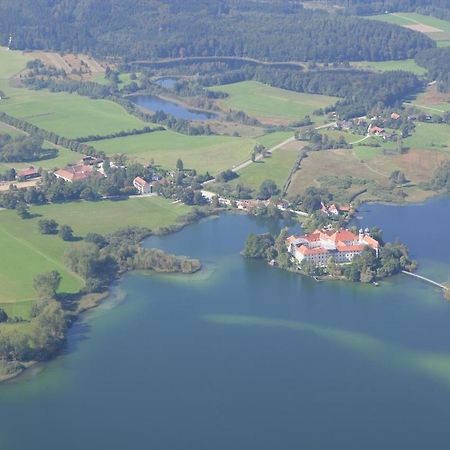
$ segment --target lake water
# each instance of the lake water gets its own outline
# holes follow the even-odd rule
[[[183,119],[193,121],[207,121],[215,118],[216,114],[191,110],[177,103],[165,100],[155,96],[149,95],[138,95],[129,97],[130,100],[136,104],[152,112],[161,111],[172,114],[174,116],[179,119]]]
[[[321,283],[270,267],[263,262],[243,259],[239,254],[248,232],[261,232],[274,225],[241,215],[226,215],[189,226],[177,234],[150,239],[147,245],[201,258],[206,268],[194,276],[129,274],[118,283],[110,300],[88,315],[70,331],[67,352],[56,360],[14,382],[0,385],[0,450],[121,450],[125,449],[186,450],[400,450],[448,450],[450,437],[450,305],[435,288],[405,276],[394,277],[377,287],[337,282]],[[421,270],[442,280],[450,273],[448,220],[450,200],[432,201],[420,206],[393,207],[368,204],[360,211],[362,226],[377,225],[384,229],[387,240],[402,237],[423,266]]]

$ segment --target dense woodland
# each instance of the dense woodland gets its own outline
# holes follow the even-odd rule
[[[132,1],[114,0],[14,0],[0,0],[0,41],[4,44],[8,43],[9,34],[13,35],[13,49],[51,49],[61,51],[88,52],[101,56],[117,56],[134,59],[198,56],[243,56],[275,61],[331,61],[385,60],[411,58],[420,50],[434,47],[435,43],[424,35],[383,22],[354,18],[341,14],[330,14],[324,11],[303,8],[301,4],[278,1],[270,2],[243,0],[136,0]]]

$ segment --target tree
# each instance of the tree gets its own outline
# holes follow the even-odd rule
[[[183,171],[184,169],[184,164],[182,160],[180,159],[178,159],[176,163],[176,167],[178,171]]]
[[[1,308],[0,309],[0,323],[5,322],[8,320],[8,316],[6,312]]]
[[[37,293],[40,299],[48,299],[55,298],[56,294],[61,282],[62,278],[60,273],[56,271],[52,271],[37,275],[33,282],[33,286]]]
[[[58,230],[58,224],[55,220],[51,219],[40,219],[38,223],[38,227],[41,234],[57,234]]]
[[[65,241],[69,241],[73,240],[74,236],[73,235],[73,229],[68,225],[62,225],[58,233],[59,237]]]
[[[389,180],[395,185],[402,185],[406,183],[407,181],[407,179],[404,173],[405,172],[403,172],[399,170],[394,170],[389,177]]]
[[[27,219],[31,217],[31,215],[29,209],[27,205],[23,203],[21,203],[16,207],[16,211],[19,217],[23,219]]]
[[[257,194],[258,199],[266,200],[279,193],[279,190],[276,184],[273,180],[265,180],[261,185],[259,189],[258,196]]]

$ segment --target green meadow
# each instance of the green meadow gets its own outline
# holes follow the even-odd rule
[[[179,158],[183,160],[185,168],[193,168],[201,172],[209,171],[215,173],[228,169],[250,158],[251,152],[257,141],[251,139],[223,136],[189,136],[169,131],[161,131],[157,132],[99,141],[90,144],[109,155],[121,153],[146,164],[153,158],[155,163],[164,167],[174,169]]]
[[[446,152],[450,152],[450,126],[445,124],[420,123],[416,123],[416,127],[415,131],[411,136],[404,140],[405,145],[412,148],[423,149],[437,150]]]
[[[272,156],[255,162],[239,171],[239,177],[231,182],[231,185],[242,184],[255,190],[258,190],[262,182],[268,179],[274,180],[280,190],[284,185],[298,157],[299,153],[299,149],[282,148],[273,152]]]
[[[243,111],[249,115],[268,120],[297,120],[302,118],[306,115],[312,115],[315,110],[329,106],[335,103],[338,99],[333,97],[311,94],[299,93],[269,86],[255,81],[244,81],[242,82],[214,87],[212,90],[226,92],[230,96],[223,100],[223,105],[227,108],[234,110]]]
[[[402,13],[396,13],[376,15],[367,18],[383,21],[405,27],[409,27],[413,25],[422,25],[435,28],[435,32],[428,32],[424,31],[424,33],[432,39],[440,43],[439,46],[446,46],[450,44],[450,22],[430,16],[414,13],[400,12]]]
[[[38,230],[38,220],[45,218],[55,219],[60,225],[66,224],[71,226],[77,236],[83,236],[89,232],[107,234],[127,226],[147,227],[153,230],[176,223],[178,219],[190,211],[190,207],[180,204],[173,204],[168,200],[158,197],[140,198],[121,201],[81,202],[48,205],[32,207],[31,211],[36,217],[24,220],[19,219],[15,211],[7,210],[0,210],[0,247],[1,251],[0,266],[0,307],[5,304],[11,311],[15,302],[21,302],[16,308],[29,308],[35,297],[32,282],[36,275],[53,270],[59,271],[63,276],[61,292],[77,292],[83,285],[83,281],[65,267],[63,260],[64,252],[74,243],[66,242],[55,235],[41,235]]]
[[[265,135],[257,137],[256,139],[258,143],[264,146],[268,149],[270,149],[278,145],[292,137],[293,137],[293,132],[285,131],[279,131],[277,132],[269,133]]]
[[[147,125],[137,118],[127,113],[120,105],[108,100],[95,100],[75,94],[61,93],[52,93],[46,90],[35,91],[26,89],[9,88],[7,100],[0,102],[0,110],[14,116],[25,120],[37,126],[65,137],[72,138],[83,137],[91,135],[104,135],[124,130],[136,128],[142,128]]]
[[[427,72],[425,68],[420,66],[412,59],[407,59],[405,60],[395,60],[374,62],[370,61],[356,62],[351,64],[355,67],[377,71],[395,71],[399,70],[412,72],[418,75],[423,75]]]

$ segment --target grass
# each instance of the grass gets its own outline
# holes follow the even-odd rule
[[[147,163],[153,158],[155,163],[167,168],[175,169],[177,158],[182,158],[185,168],[194,168],[200,172],[208,171],[215,173],[228,169],[249,158],[256,141],[252,139],[223,136],[189,136],[169,131],[161,131],[145,134],[94,142],[90,143],[98,150],[104,151],[108,155],[123,153],[136,160]]]
[[[254,81],[246,81],[242,82],[214,87],[213,90],[226,92],[230,96],[223,100],[222,104],[227,108],[235,110],[243,111],[249,115],[268,121],[275,120],[294,121],[302,118],[306,115],[312,115],[315,110],[329,106],[335,103],[338,99],[333,97],[311,94],[299,93],[273,87]]]
[[[240,177],[229,183],[234,185],[239,183],[256,190],[258,190],[262,182],[268,179],[274,180],[280,190],[283,187],[299,155],[299,147],[289,147],[279,149],[274,152],[271,157],[255,162],[243,169],[239,173]]]
[[[448,45],[450,44],[450,22],[430,16],[413,13],[409,13],[401,12],[403,13],[386,14],[371,16],[368,18],[372,19],[379,20],[405,27],[408,27],[416,25],[423,25],[435,28],[442,31],[430,32],[423,32],[432,39],[440,43],[441,46]]]
[[[293,136],[293,132],[287,132],[282,131],[278,132],[275,132],[264,135],[257,138],[256,139],[259,143],[263,145],[267,148],[270,149],[280,144],[288,139]]]
[[[52,218],[60,224],[67,224],[72,226],[77,236],[82,236],[89,232],[95,232],[106,234],[127,226],[135,226],[146,227],[154,230],[175,223],[177,219],[189,212],[190,208],[184,205],[176,204],[159,197],[153,197],[120,201],[84,202],[46,205],[33,207],[31,211],[39,217],[25,220],[19,219],[15,211],[7,210],[0,211],[0,246],[2,253],[0,260],[0,306],[4,306],[15,315],[23,315],[28,311],[35,297],[32,282],[36,275],[53,270],[59,271],[63,277],[61,292],[77,292],[83,285],[83,281],[65,267],[63,260],[64,253],[73,243],[63,241],[57,236],[39,234],[37,223],[40,218]]]
[[[377,62],[367,61],[352,63],[353,66],[360,68],[367,69],[384,72],[385,71],[395,71],[399,70],[412,72],[418,75],[422,75],[426,74],[427,70],[423,67],[419,66],[413,59],[407,59],[405,60],[397,60],[383,61]]]
[[[25,68],[27,61],[31,59],[20,52],[16,51],[9,51],[4,47],[0,47],[0,62],[1,60],[0,69],[0,79],[8,79],[12,77],[19,72]]]
[[[54,236],[40,235],[37,226],[37,219],[24,220],[19,219],[15,211],[0,211],[0,246],[2,253],[0,260],[0,284],[2,288],[0,292],[0,303],[28,300],[35,299],[35,293],[32,284],[33,279],[40,273],[57,269],[63,276],[61,291],[68,292],[76,292],[83,286],[83,282],[66,268],[63,262],[63,255],[69,244]]]
[[[450,126],[445,124],[417,123],[415,131],[413,135],[404,140],[405,145],[412,148],[423,149],[432,149],[450,153]]]
[[[8,94],[9,98],[0,102],[0,110],[14,116],[25,120],[48,131],[54,132],[62,136],[70,138],[84,137],[91,135],[104,135],[120,131],[136,128],[143,128],[146,124],[128,113],[119,105],[111,101],[105,100],[95,100],[75,94],[61,93],[52,93],[46,90],[36,91],[26,89],[8,88]]]

